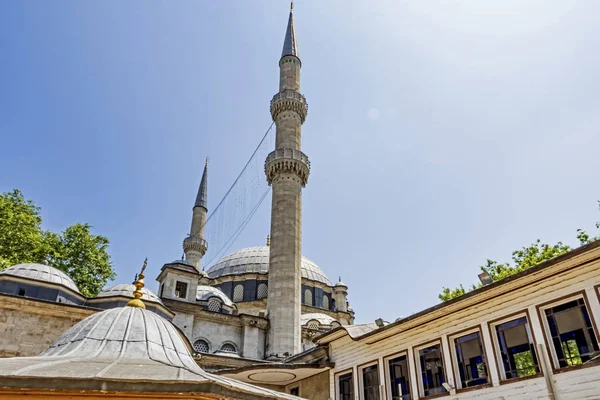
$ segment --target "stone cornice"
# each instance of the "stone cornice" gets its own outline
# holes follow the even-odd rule
[[[103,310],[94,308],[50,301],[30,298],[6,294],[0,294],[0,308],[18,311],[22,311],[47,316],[72,319],[85,319],[83,318]]]
[[[293,175],[299,177],[302,187],[306,185],[310,171],[310,162],[307,156],[299,150],[285,148],[287,149],[278,149],[270,153],[267,157],[265,163],[265,172],[269,185],[275,180],[281,178],[286,175]]]
[[[301,94],[295,91],[289,90],[285,90],[274,95],[271,101],[270,110],[273,120],[276,121],[278,116],[285,111],[292,111],[298,114],[302,123],[304,123],[307,115],[308,107],[305,97]]]

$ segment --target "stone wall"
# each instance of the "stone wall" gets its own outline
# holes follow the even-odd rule
[[[330,388],[329,385],[329,371],[323,372],[303,380],[294,383],[287,386],[285,392],[290,394],[293,388],[299,388],[299,396],[311,400],[327,400],[330,398],[329,393]]]
[[[35,356],[42,352],[62,334],[72,326],[88,316],[94,314],[98,310],[61,304],[14,296],[0,294],[0,357],[27,356]]]

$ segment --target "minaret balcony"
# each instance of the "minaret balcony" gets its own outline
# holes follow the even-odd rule
[[[285,111],[292,111],[297,112],[301,119],[301,123],[304,123],[307,115],[308,107],[305,97],[300,93],[290,90],[285,90],[274,95],[270,104],[270,110],[273,120],[276,121],[278,115]]]
[[[265,163],[265,172],[269,186],[276,179],[283,175],[296,175],[300,180],[302,187],[306,185],[310,171],[310,162],[307,156],[302,151],[294,149],[286,149],[278,149],[270,153],[267,157]]]
[[[204,255],[208,248],[208,242],[202,238],[196,237],[190,237],[185,238],[183,242],[183,246],[184,252],[192,251],[196,251]]]

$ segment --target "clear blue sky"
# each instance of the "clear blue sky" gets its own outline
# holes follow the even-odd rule
[[[304,195],[303,253],[320,265],[333,281],[342,275],[359,322],[398,318],[435,304],[441,286],[475,283],[478,267],[488,258],[506,261],[513,250],[537,239],[575,243],[576,228],[593,229],[598,213],[600,157],[600,37],[597,26],[600,1],[501,0],[425,1],[301,0],[296,3],[296,25],[302,62],[302,90],[311,106],[303,131],[303,149],[312,160],[312,173]],[[157,276],[162,263],[179,258],[205,156],[210,156],[209,205],[215,205],[236,176],[271,121],[267,105],[278,88],[278,63],[290,4],[286,1],[0,1],[0,192],[18,188],[43,208],[44,228],[58,231],[78,221],[92,223],[95,232],[107,235],[119,282],[129,282],[145,257],[149,257],[149,279]],[[269,228],[270,201],[266,201],[235,248],[263,244]]]

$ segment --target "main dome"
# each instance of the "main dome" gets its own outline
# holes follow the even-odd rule
[[[63,272],[53,267],[46,265],[34,263],[26,263],[22,264],[19,264],[9,267],[2,271],[0,271],[0,274],[15,276],[39,281],[62,285],[79,294],[81,293],[72,279]]]
[[[269,256],[270,250],[269,246],[257,246],[242,249],[237,251],[222,258],[207,270],[209,277],[214,278],[233,275],[239,275],[252,273],[261,274],[267,274],[269,270]],[[301,266],[301,276],[305,279],[322,283],[331,286],[332,284],[323,271],[313,262],[303,256]]]

